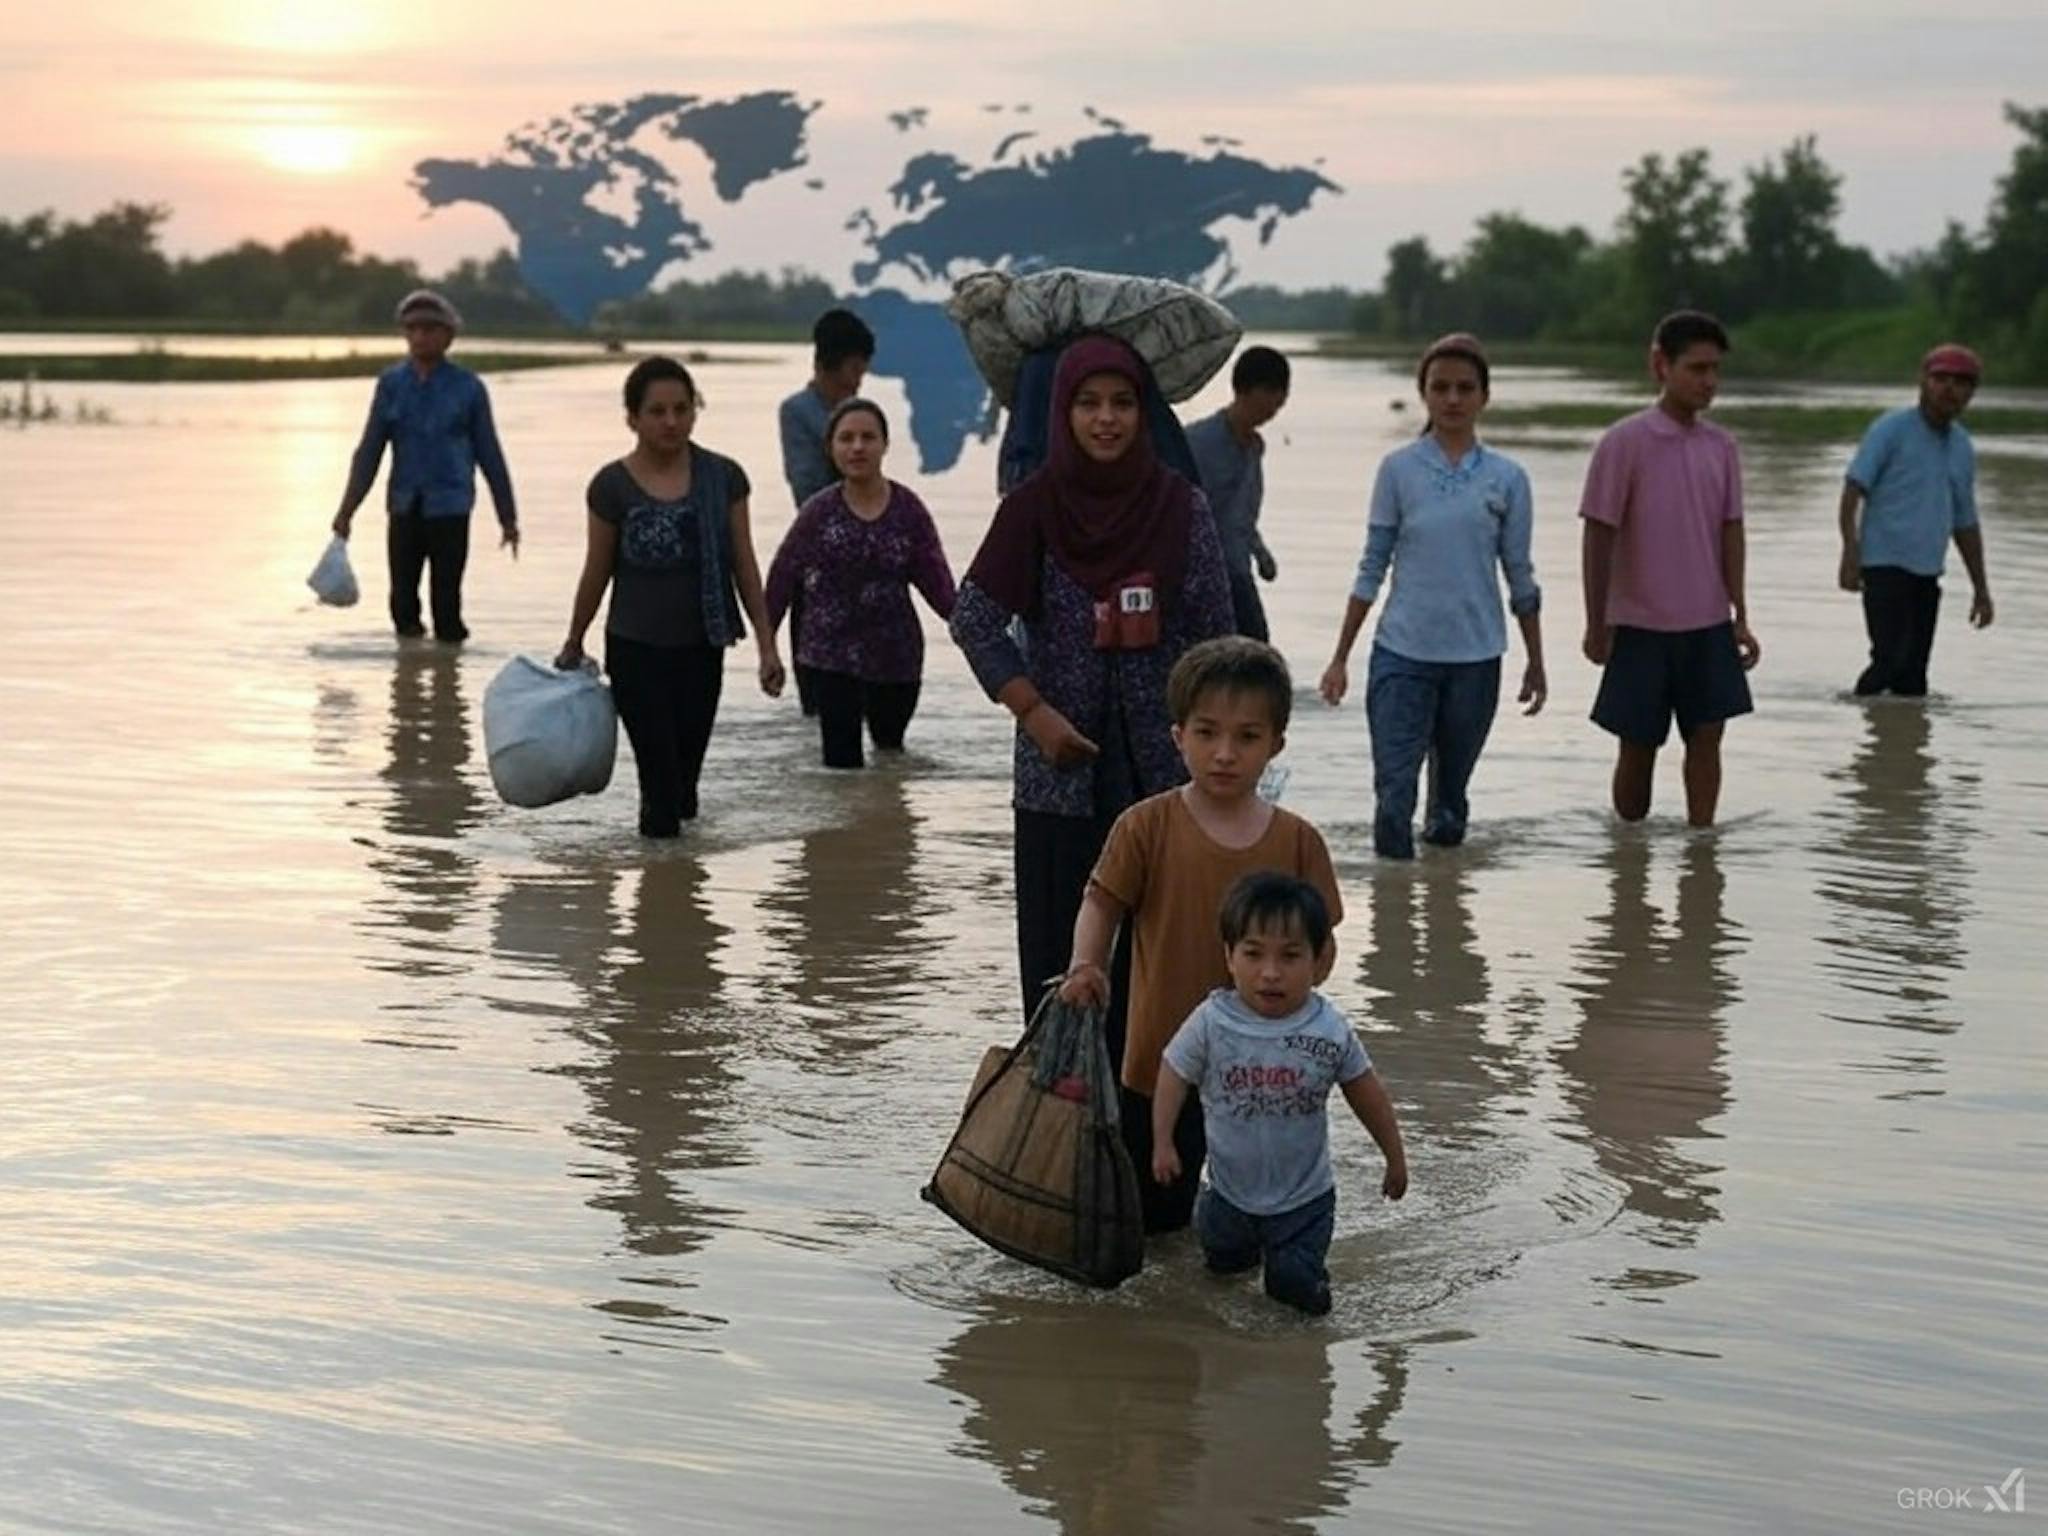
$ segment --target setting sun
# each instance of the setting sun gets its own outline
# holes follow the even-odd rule
[[[277,169],[301,175],[332,175],[347,170],[356,161],[361,139],[357,130],[334,124],[298,123],[294,124],[264,124],[250,129],[249,140],[259,158]]]

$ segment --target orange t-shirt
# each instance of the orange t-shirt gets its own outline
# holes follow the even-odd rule
[[[1307,821],[1277,806],[1262,838],[1242,849],[1224,847],[1201,828],[1177,788],[1151,797],[1127,809],[1115,823],[1090,880],[1127,909],[1133,929],[1133,966],[1121,1076],[1124,1084],[1147,1095],[1153,1091],[1163,1050],[1177,1028],[1215,987],[1230,985],[1219,921],[1225,897],[1239,878],[1270,870],[1305,879],[1323,895],[1334,928],[1344,914],[1333,865],[1322,837]]]

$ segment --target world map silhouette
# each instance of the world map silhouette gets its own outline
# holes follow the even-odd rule
[[[951,469],[970,438],[992,430],[991,400],[942,304],[951,279],[977,268],[1087,267],[1168,278],[1223,295],[1238,272],[1227,224],[1244,223],[1261,244],[1335,185],[1311,167],[1270,165],[1240,153],[1236,141],[1211,135],[1196,153],[1169,148],[1090,106],[1071,130],[1054,129],[1028,104],[989,103],[981,114],[1004,119],[989,153],[972,157],[957,145],[913,149],[891,181],[850,202],[826,197],[827,230],[859,247],[842,282],[845,299],[878,333],[875,375],[902,380],[922,472]],[[709,256],[765,185],[794,178],[812,195],[833,192],[839,179],[810,173],[823,103],[775,89],[714,100],[682,93],[653,93],[583,106],[508,134],[499,152],[477,160],[430,158],[417,163],[412,186],[431,209],[469,202],[494,210],[511,230],[523,279],[573,324],[588,325],[606,303],[642,295],[665,271]],[[930,140],[937,132],[930,109],[912,105],[856,125],[827,117],[826,133],[850,140],[883,127],[898,138]],[[709,169],[710,202],[686,208],[684,180],[668,159],[668,146],[698,152]],[[834,243],[793,231],[792,247],[814,248]]]

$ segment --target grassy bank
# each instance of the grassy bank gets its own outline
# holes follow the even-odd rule
[[[1732,327],[1734,346],[1724,369],[1730,380],[1796,378],[1815,381],[1912,383],[1927,347],[1947,338],[1947,327],[1938,314],[1920,307],[1905,306],[1875,310],[1762,314]],[[1508,341],[1488,344],[1489,355],[1500,365],[1574,368],[1594,375],[1636,378],[1646,375],[1646,344]],[[1321,355],[1411,362],[1424,344],[1424,339],[1353,336],[1322,337],[1316,349]],[[2048,382],[2030,377],[2020,360],[1984,347],[1988,377],[2001,385]]]
[[[1791,401],[1715,407],[1711,418],[1732,431],[1784,440],[1827,442],[1856,440],[1868,427],[1878,412],[1867,406],[1812,405]],[[1510,436],[1518,428],[1532,428],[1598,431],[1610,426],[1625,410],[1609,402],[1560,402],[1521,406],[1497,403],[1486,412],[1485,427],[1493,435]],[[1972,406],[1963,421],[1974,436],[2048,436],[2048,411],[2009,407]]]
[[[152,318],[107,320],[41,319],[31,316],[0,316],[0,335],[114,335],[170,338],[191,336],[302,337],[309,336],[362,338],[366,344],[398,344],[395,327],[260,322],[195,318]],[[693,342],[809,343],[809,324],[765,322],[724,322],[708,321],[674,329],[604,326],[581,330],[566,327],[474,325],[471,330],[494,341],[588,342],[594,348],[618,338],[630,346],[636,337],[674,338],[681,333]]]
[[[109,354],[0,354],[0,382],[19,381],[32,374],[38,383],[225,383],[373,377],[400,359],[400,349],[382,350],[328,357],[253,357],[197,355],[156,348]],[[625,367],[637,354],[592,348],[588,351],[550,353],[457,349],[454,359],[477,373],[490,374],[550,368],[602,365]],[[690,363],[746,361],[692,349],[682,355]]]

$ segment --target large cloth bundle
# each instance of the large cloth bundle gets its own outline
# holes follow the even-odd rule
[[[1119,1128],[1118,1087],[1107,1056],[1100,1014],[1068,1007],[1050,989],[1015,1048],[990,1047],[977,1072],[963,1116],[923,1196],[976,1236],[1006,1254],[1087,1284],[1113,1288],[1142,1268],[1144,1240],[1137,1177]]]
[[[502,668],[484,692],[483,723],[489,768],[495,788],[508,804],[531,808],[602,791],[610,781],[616,753],[617,717],[612,695],[592,664],[567,672],[530,657],[516,656]]]
[[[979,371],[1003,406],[1013,407],[1019,370],[1026,355],[1088,332],[1105,332],[1128,342],[1150,368],[1163,397],[1176,404],[1194,396],[1228,360],[1242,335],[1242,326],[1220,302],[1171,280],[1094,272],[1075,268],[1055,268],[1019,276],[992,270],[970,274],[958,282],[946,310],[960,328]]]

